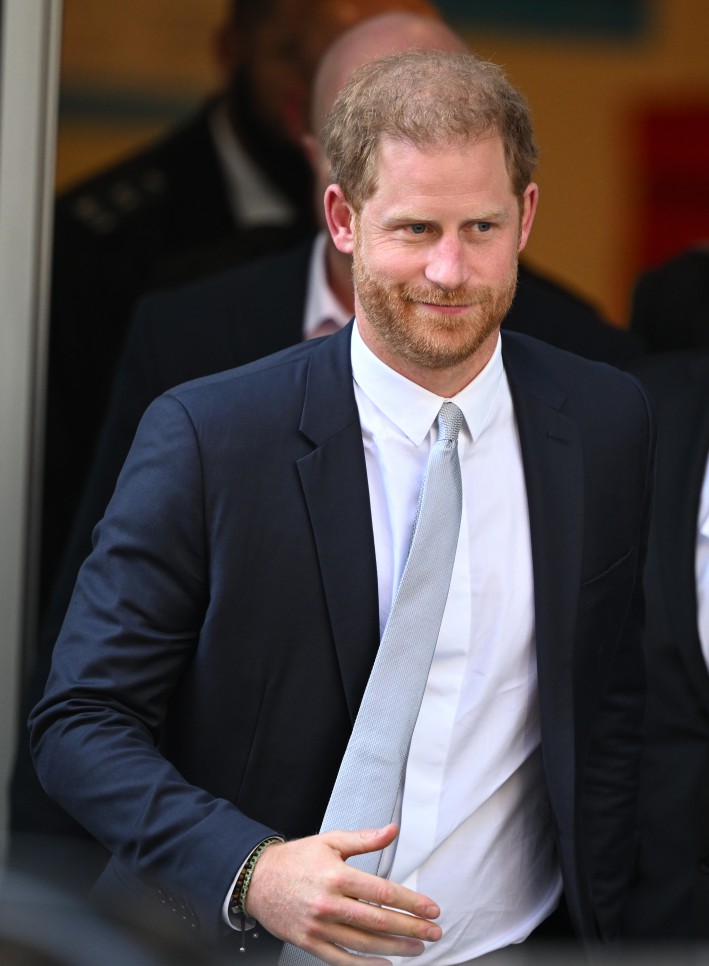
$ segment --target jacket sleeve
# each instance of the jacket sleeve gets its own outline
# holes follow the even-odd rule
[[[161,733],[172,693],[200,645],[200,632],[208,604],[209,540],[206,527],[199,446],[194,426],[180,401],[166,395],[152,404],[143,420],[105,516],[95,532],[93,551],[82,568],[56,648],[46,692],[30,717],[32,751],[41,782],[48,792],[132,871],[185,902],[207,935],[221,930],[221,907],[235,873],[254,845],[275,831],[244,816],[233,804],[189,783],[160,751]]]

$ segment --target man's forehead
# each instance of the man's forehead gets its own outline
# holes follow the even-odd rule
[[[404,162],[415,163],[418,159],[428,167],[442,165],[452,156],[479,158],[484,151],[486,157],[504,164],[505,158],[504,145],[501,137],[496,130],[489,130],[483,133],[470,133],[458,136],[438,137],[416,141],[406,137],[386,134],[381,137],[374,154],[375,168],[377,172]]]
[[[493,190],[501,200],[505,196],[514,197],[512,181],[507,167],[502,139],[498,134],[489,134],[481,137],[420,145],[407,139],[392,137],[381,139],[373,168],[372,190],[364,204],[381,202],[406,209],[409,199],[422,201],[427,198],[444,203],[452,202],[465,196]]]

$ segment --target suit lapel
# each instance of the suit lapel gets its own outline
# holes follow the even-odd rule
[[[513,398],[521,444],[528,499],[535,588],[535,615],[541,722],[547,769],[567,785],[574,758],[573,703],[572,699],[573,653],[568,642],[573,639],[581,559],[583,511],[581,448],[576,425],[560,411],[566,395],[547,377],[523,341],[508,333],[503,340],[503,356]],[[300,429],[315,448],[297,463],[314,533],[331,624],[349,711],[354,720],[379,643],[377,578],[366,469],[358,414],[353,392],[348,329],[325,340],[312,352]]]
[[[374,544],[366,469],[360,424],[352,383],[349,328],[329,337],[314,349],[311,357],[300,430],[315,445],[313,451],[298,461],[298,468],[312,524],[333,635],[349,711],[354,721],[379,643],[378,593]]]
[[[533,564],[537,661],[543,755],[550,793],[563,787],[574,787],[573,647],[583,540],[583,483],[581,446],[577,424],[561,411],[566,395],[547,375],[523,341],[508,334],[503,337],[503,358],[513,400],[520,440],[527,492]],[[559,796],[556,808],[565,811],[572,806],[572,796]]]

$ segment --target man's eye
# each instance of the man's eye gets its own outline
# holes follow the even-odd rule
[[[412,233],[420,235],[426,232],[426,225],[419,223],[418,224],[414,224],[410,226]]]
[[[476,223],[478,231],[482,233],[488,232],[492,227],[492,223],[483,221]]]

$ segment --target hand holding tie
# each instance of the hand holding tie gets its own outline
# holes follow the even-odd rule
[[[415,956],[424,950],[422,940],[433,941],[441,937],[441,928],[432,921],[441,911],[433,901],[398,884],[359,870],[346,863],[347,857],[383,850],[399,833],[396,824],[383,829],[352,831],[333,831],[302,839],[270,846],[264,851],[255,867],[247,901],[247,912],[272,933],[331,966],[358,966],[363,960],[346,949],[365,954],[371,966],[386,966],[386,956]]]

